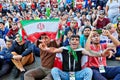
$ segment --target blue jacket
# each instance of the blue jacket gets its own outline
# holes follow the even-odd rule
[[[69,39],[68,37],[65,41],[64,43],[63,41],[63,46],[68,46],[69,44]]]
[[[8,62],[11,61],[10,56],[11,58],[11,53],[10,53],[8,48],[3,48],[1,52],[0,50],[0,56],[3,56],[3,59]]]
[[[82,48],[84,48],[87,40],[85,36],[83,35],[85,34],[81,34],[80,37],[80,44]]]
[[[33,46],[30,41],[24,41],[26,42],[22,45],[20,45],[15,41],[14,41],[11,48],[8,50],[11,52],[15,52],[20,55],[25,56],[31,53],[32,52],[32,48]],[[12,58],[13,57],[12,53],[10,57]]]
[[[4,29],[5,30],[0,30],[0,38],[4,39],[5,41],[5,37],[9,30],[6,26]]]

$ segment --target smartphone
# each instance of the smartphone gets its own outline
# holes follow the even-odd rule
[[[102,34],[102,29],[98,29],[95,31],[99,33],[97,34]]]

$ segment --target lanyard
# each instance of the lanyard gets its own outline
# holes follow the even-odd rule
[[[71,62],[70,53],[69,56],[69,72],[71,69]],[[75,71],[75,60],[74,58],[73,67],[73,71]]]
[[[102,65],[102,57],[99,57],[98,60],[100,65]],[[102,53],[103,52],[102,47],[100,44],[100,48],[99,52]]]

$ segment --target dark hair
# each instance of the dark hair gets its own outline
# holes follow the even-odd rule
[[[42,33],[39,38],[41,41],[41,36],[49,36],[45,33]]]
[[[9,17],[7,18],[12,20],[10,21],[13,21],[13,18]]]
[[[4,25],[6,24],[4,22],[0,22],[1,23]]]
[[[13,43],[13,40],[11,39],[5,41],[8,42]]]
[[[72,32],[71,28],[70,30],[67,31],[67,33],[68,35],[68,32]]]
[[[79,38],[80,40],[80,36],[78,35],[73,35],[70,37],[70,41],[72,38]]]
[[[83,28],[82,33],[83,35],[83,33],[87,27],[88,28],[91,30],[91,27],[87,26]]]
[[[39,38],[38,38],[36,42],[36,46],[38,47],[40,43],[43,43],[40,41],[42,36],[48,36],[46,33],[42,33]]]

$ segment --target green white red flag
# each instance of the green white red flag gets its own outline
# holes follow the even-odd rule
[[[59,22],[59,19],[48,19],[44,20],[23,20],[21,21],[22,27],[23,29],[21,30],[24,30],[26,33],[28,39],[33,42],[39,38],[42,33],[44,33],[48,34],[48,35],[51,39],[55,39],[57,34]],[[23,33],[22,32],[22,31],[19,30],[19,32]],[[23,38],[23,36],[25,35],[21,34]]]

